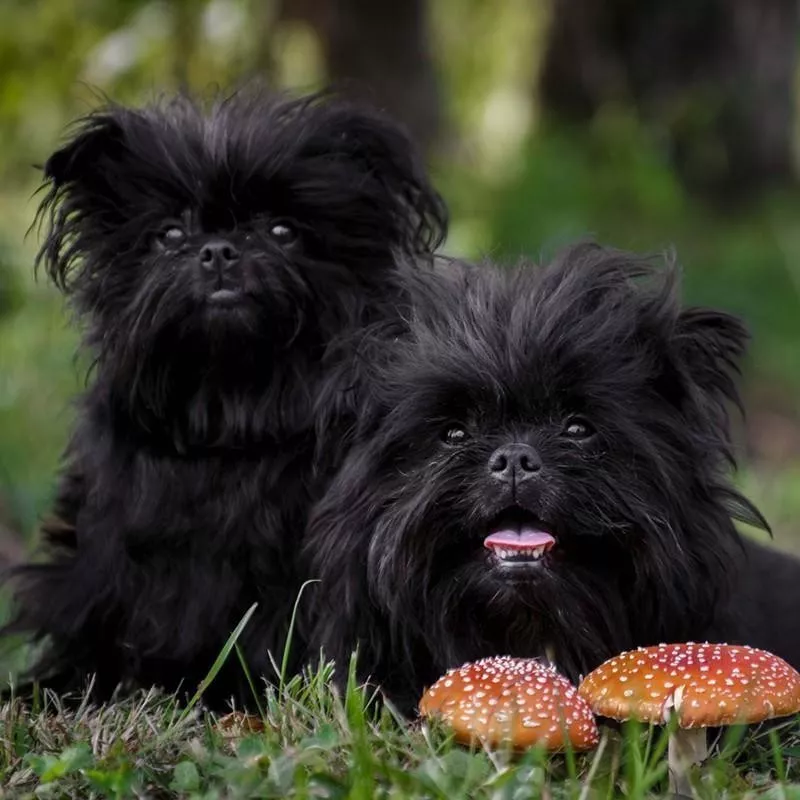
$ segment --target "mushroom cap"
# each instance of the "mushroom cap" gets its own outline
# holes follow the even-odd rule
[[[800,711],[800,674],[782,659],[768,652],[747,646],[691,642],[683,644],[665,644],[628,651],[607,661],[592,672],[582,682],[578,691],[597,714],[622,721],[633,719],[663,725],[673,714],[677,715],[679,725],[684,728],[755,723],[766,719],[794,714]]]
[[[535,660],[503,656],[483,659],[449,671],[425,692],[419,706],[422,717],[438,716],[453,728],[456,741],[463,743],[479,740],[492,748],[506,742],[517,750],[539,745],[553,751],[566,749],[583,750],[593,748],[598,742],[598,729],[590,708],[578,695],[577,689],[553,667]]]

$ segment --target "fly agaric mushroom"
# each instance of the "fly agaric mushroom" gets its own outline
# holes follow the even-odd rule
[[[577,689],[552,667],[535,660],[502,656],[483,659],[449,671],[425,692],[419,706],[422,717],[437,716],[450,725],[458,742],[469,743],[477,739],[492,748],[507,742],[515,751],[539,745],[553,751],[570,748],[576,751],[590,749],[598,743],[598,731],[594,717],[589,707],[578,695]]]
[[[671,789],[679,794],[692,793],[686,771],[692,764],[701,762],[707,755],[706,727],[755,723],[800,712],[800,674],[784,661],[773,654],[746,646],[686,643],[654,646],[625,652],[607,661],[592,672],[581,682],[579,692],[597,714],[620,721],[632,719],[653,724],[666,724],[674,714],[679,726],[669,739],[668,754]]]

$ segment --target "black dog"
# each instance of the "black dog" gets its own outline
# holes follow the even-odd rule
[[[48,190],[39,213],[49,227],[39,258],[70,299],[85,327],[85,347],[94,359],[93,379],[82,401],[51,523],[44,529],[48,559],[17,570],[16,618],[8,630],[26,632],[43,641],[44,652],[32,675],[58,690],[81,689],[88,675],[96,672],[95,697],[107,698],[119,684],[195,689],[233,629],[253,602],[260,606],[240,642],[253,675],[271,674],[268,650],[280,660],[289,615],[301,582],[296,558],[310,503],[334,461],[335,445],[320,454],[315,429],[324,421],[335,444],[335,411],[346,413],[347,395],[334,391],[354,380],[352,364],[324,357],[334,335],[400,313],[402,298],[395,280],[395,252],[413,255],[421,265],[445,234],[446,213],[406,135],[384,117],[327,96],[292,99],[249,91],[217,103],[207,115],[190,99],[180,98],[140,110],[111,106],[84,119],[70,142],[50,157],[45,167]],[[236,663],[213,684],[205,698],[217,706],[233,695],[248,700],[242,669]]]
[[[679,308],[674,269],[660,270],[647,261],[586,243],[568,250],[547,267],[510,270],[458,267],[445,276],[420,275],[415,316],[376,368],[372,413],[365,417],[358,442],[313,514],[306,549],[313,575],[321,576],[315,642],[342,666],[357,646],[362,677],[371,676],[397,705],[410,712],[425,687],[451,666],[489,655],[549,656],[574,680],[619,651],[638,645],[706,638],[744,642],[774,650],[800,668],[799,562],[741,539],[731,518],[766,527],[761,515],[728,482],[732,451],[727,405],[738,402],[735,378],[747,335],[739,321],[721,312]]]

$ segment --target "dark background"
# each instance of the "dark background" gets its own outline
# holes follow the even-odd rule
[[[277,86],[307,91],[331,82],[383,106],[405,122],[422,143],[455,218],[446,251],[472,257],[486,255],[511,262],[524,253],[537,258],[572,237],[591,234],[610,244],[654,251],[674,245],[684,266],[688,301],[712,303],[746,316],[755,336],[745,375],[749,420],[742,442],[742,483],[775,525],[777,544],[800,551],[800,203],[796,163],[798,4],[786,0],[236,0],[0,0],[0,560],[14,558],[26,546],[52,490],[53,476],[71,417],[70,399],[81,386],[83,367],[74,357],[76,339],[56,292],[32,278],[37,232],[25,236],[35,211],[36,170],[57,144],[67,121],[97,105],[103,93],[118,101],[139,102],[181,87],[207,93],[256,76]]]

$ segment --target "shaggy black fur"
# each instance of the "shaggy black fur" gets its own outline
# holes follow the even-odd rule
[[[309,505],[336,456],[332,445],[321,456],[314,428],[347,408],[347,395],[334,390],[353,381],[351,362],[323,358],[334,335],[396,314],[403,303],[394,278],[396,251],[424,261],[444,236],[447,215],[406,135],[385,118],[325,95],[293,100],[248,90],[217,103],[206,114],[196,102],[180,97],[139,110],[111,105],[81,121],[69,142],[49,158],[40,217],[49,229],[39,257],[52,279],[69,297],[85,329],[84,346],[95,362],[89,388],[82,398],[51,523],[45,527],[46,561],[26,565],[15,572],[17,617],[8,630],[33,634],[45,647],[32,675],[57,689],[80,688],[90,673],[97,673],[94,696],[105,699],[119,684],[194,689],[249,606],[260,606],[241,640],[252,673],[271,676],[268,649],[280,660],[290,610],[301,582],[296,559]],[[212,686],[205,698],[217,706],[233,694],[243,703],[250,696],[235,662]],[[323,390],[329,403],[314,414]]]
[[[399,707],[411,712],[423,689],[449,667],[487,655],[550,656],[573,680],[624,648],[666,641],[725,639],[768,647],[800,667],[800,623],[797,616],[800,563],[742,540],[732,519],[767,528],[759,512],[730,485],[728,474],[733,462],[728,406],[739,402],[735,378],[747,335],[740,321],[720,311],[679,308],[675,269],[588,243],[570,248],[549,265],[508,270],[454,266],[449,274],[416,276],[418,296],[413,319],[376,367],[374,406],[363,422],[359,440],[312,516],[306,548],[312,574],[321,577],[314,641],[342,666],[358,645],[362,677],[372,676]],[[517,526],[548,530],[557,542],[540,563],[521,567],[506,565],[483,545],[490,531]]]

